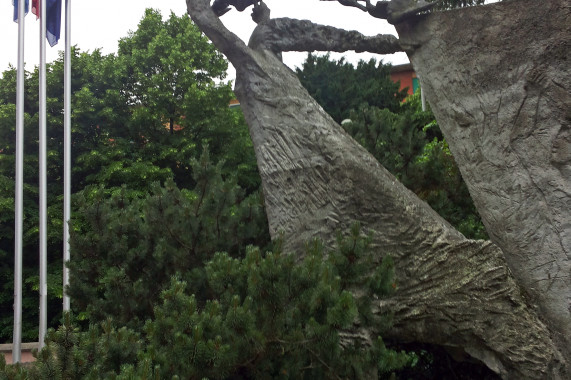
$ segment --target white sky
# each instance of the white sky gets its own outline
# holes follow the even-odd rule
[[[160,10],[165,19],[171,11],[178,15],[186,14],[186,0],[100,0],[96,1],[70,0],[72,14],[71,31],[71,44],[76,45],[83,51],[91,51],[100,47],[105,54],[116,52],[119,38],[127,36],[129,30],[135,30],[147,7]],[[395,29],[385,21],[376,19],[357,9],[342,6],[335,2],[323,2],[316,0],[264,0],[272,11],[272,18],[287,17],[309,19],[317,23],[326,24],[351,30],[357,30],[366,35],[385,34],[396,34]],[[16,66],[17,56],[18,26],[13,21],[13,8],[11,0],[0,0],[0,34],[2,41],[0,52],[0,73],[7,69],[10,64]],[[25,58],[27,70],[31,71],[39,62],[39,23],[31,12],[26,16],[25,31]],[[228,28],[246,41],[255,26],[250,17],[250,9],[240,13],[233,9],[221,18]],[[47,45],[47,56],[48,62],[55,60],[64,46],[63,8],[62,10],[62,28],[60,42],[52,48]],[[300,66],[305,59],[307,53],[286,53],[283,61],[291,67]],[[390,63],[397,64],[407,63],[408,59],[404,53],[376,57]],[[356,62],[360,59],[369,59],[372,54],[356,54],[350,52],[343,54],[332,54],[335,59],[344,55],[352,62]],[[233,70],[228,76],[234,77]]]

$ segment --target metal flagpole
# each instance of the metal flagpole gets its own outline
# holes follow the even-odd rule
[[[69,234],[71,173],[71,29],[71,0],[65,0],[65,42],[64,65],[64,224],[63,228],[64,254],[63,283],[64,288],[63,305],[64,312],[70,310],[70,300],[65,291],[65,287],[69,286],[69,271],[66,265],[70,258]]]
[[[39,79],[39,186],[39,238],[40,242],[39,259],[40,266],[39,281],[40,304],[39,327],[39,349],[43,348],[47,325],[47,174],[46,133],[47,125],[46,108],[46,26],[47,22],[46,11],[46,0],[40,1],[40,56]]]
[[[18,52],[17,85],[16,112],[16,146],[15,191],[15,253],[14,276],[14,317],[13,340],[13,347],[12,358],[14,364],[21,361],[22,306],[22,265],[23,221],[23,160],[24,102],[24,28],[25,2],[21,0],[18,3]]]

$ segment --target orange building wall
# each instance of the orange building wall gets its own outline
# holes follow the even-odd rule
[[[415,72],[411,70],[406,70],[408,71],[395,72],[391,73],[391,79],[395,82],[400,81],[400,90],[404,89],[404,88],[408,87],[408,95],[412,95],[413,93],[413,80],[416,76]]]

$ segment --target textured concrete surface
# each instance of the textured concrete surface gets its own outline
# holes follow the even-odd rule
[[[249,125],[261,174],[270,229],[273,236],[283,234],[286,248],[299,254],[307,240],[318,236],[331,246],[336,230],[346,230],[355,221],[360,221],[365,230],[373,234],[374,260],[380,261],[384,255],[391,254],[395,259],[399,286],[395,296],[387,300],[371,300],[375,313],[394,312],[395,325],[387,334],[399,339],[433,343],[458,348],[483,362],[503,377],[516,379],[565,378],[565,361],[551,339],[552,335],[531,305],[535,304],[513,277],[501,249],[491,242],[467,240],[431,209],[403,186],[326,114],[301,85],[292,71],[280,62],[280,48],[295,49],[294,30],[300,42],[299,50],[323,48],[335,51],[335,40],[346,49],[342,31],[288,19],[276,20],[260,25],[254,33],[249,47],[223,26],[210,10],[208,0],[187,0],[189,13],[195,22],[237,68],[236,92]],[[472,118],[483,117],[479,110],[457,106],[454,97],[446,99],[454,113],[452,119],[466,128]],[[423,35],[422,41],[418,36],[406,41],[409,54],[415,45],[418,51],[431,40],[426,26],[414,31],[410,23],[408,32]],[[486,88],[487,84],[468,72],[459,71],[447,86],[456,87],[455,80],[471,80]],[[344,35],[361,48],[367,44],[367,37],[348,32]],[[378,44],[393,44],[392,39],[378,38],[367,46],[378,50]],[[353,339],[368,339],[366,334],[374,336],[379,331],[356,331]],[[432,88],[433,97],[448,97],[442,88]],[[495,153],[493,165],[507,165],[499,153]],[[466,21],[460,12],[456,28],[461,28]],[[472,40],[461,40],[458,45],[478,44]],[[447,122],[446,115],[436,114],[440,122]],[[471,89],[472,97],[479,99],[478,90]],[[480,201],[479,207],[497,207]],[[455,30],[444,23],[442,28],[451,32]],[[417,25],[435,23],[429,18]],[[496,20],[500,15],[490,15],[490,20]],[[479,17],[486,18],[487,7]],[[468,132],[464,139],[472,138]]]
[[[544,318],[561,347],[567,347],[566,356],[571,357],[571,231],[571,5],[568,0],[514,0],[489,6],[439,13],[397,26],[400,38],[416,70],[427,98],[452,151],[492,240],[503,250],[510,269],[532,302],[539,305],[539,314]]]

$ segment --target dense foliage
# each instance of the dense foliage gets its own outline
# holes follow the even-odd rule
[[[155,180],[162,183],[171,178],[178,187],[191,189],[196,186],[191,167],[192,159],[198,159],[207,145],[213,161],[220,162],[221,176],[232,176],[243,189],[237,204],[250,195],[257,197],[260,182],[251,141],[241,113],[227,107],[233,96],[229,83],[223,82],[227,63],[188,18],[172,15],[164,21],[157,11],[147,10],[138,30],[122,40],[118,54],[102,55],[100,51],[82,52],[76,48],[72,54],[72,168],[72,216],[76,214],[80,200],[107,197],[126,186],[125,196],[129,198],[146,196]],[[0,214],[0,341],[10,341],[12,333],[14,217],[14,167],[16,70],[10,68],[0,79]],[[63,56],[47,69],[48,95],[48,254],[49,324],[57,327],[61,308],[62,248],[63,124]],[[38,309],[37,304],[38,274],[38,99],[37,91],[38,72],[26,73],[24,199],[24,252],[23,339],[31,342],[37,340]],[[153,65],[156,75],[172,76],[178,79],[172,90],[163,87],[161,91],[179,91],[185,94],[177,99],[177,114],[167,113],[166,108],[149,104],[147,99],[156,99],[152,83],[143,88],[140,75]],[[167,73],[174,68],[169,62],[176,60],[178,73]],[[82,224],[75,224],[74,228],[83,229]],[[155,60],[165,62],[161,67]]]
[[[373,59],[367,62],[361,60],[356,67],[342,58],[337,61],[332,61],[328,55],[320,55],[309,54],[301,68],[295,69],[298,77],[311,96],[339,123],[350,117],[350,112],[364,103],[393,112],[398,110],[401,102],[407,95],[406,91],[399,91],[399,85],[390,79],[390,66],[378,63]]]
[[[346,236],[339,235],[337,249],[326,253],[317,240],[307,245],[303,261],[299,262],[298,255],[282,253],[277,245],[273,252],[264,253],[251,246],[240,259],[226,253],[211,253],[208,260],[189,271],[186,266],[197,258],[189,252],[179,255],[173,276],[150,279],[152,284],[131,284],[124,271],[120,281],[114,281],[116,273],[130,265],[120,262],[117,268],[107,265],[99,277],[103,290],[100,295],[82,294],[92,300],[100,300],[98,307],[105,310],[105,315],[89,305],[87,313],[91,324],[87,331],[81,332],[67,315],[58,331],[51,330],[47,338],[47,348],[41,351],[35,364],[27,370],[16,367],[5,367],[0,361],[0,379],[110,378],[124,379],[145,378],[225,379],[229,378],[364,379],[374,370],[384,374],[415,363],[416,356],[387,349],[379,336],[370,345],[359,342],[342,344],[341,329],[350,328],[357,320],[363,329],[374,325],[378,330],[390,326],[390,315],[371,318],[371,297],[383,298],[396,288],[391,257],[387,256],[373,269],[367,258],[368,239],[356,224]],[[139,318],[125,326],[126,315],[112,303],[119,303],[123,309],[140,303],[145,304],[145,297],[151,297],[152,309],[140,310]],[[144,202],[149,213],[160,213],[164,206],[151,195]],[[112,256],[135,257],[135,252],[127,252],[118,244],[109,247]],[[131,289],[151,288],[158,290],[153,294],[125,294],[124,280]],[[162,238],[164,230],[147,230],[151,240]],[[350,291],[355,286],[366,290],[356,299]],[[152,271],[153,262],[148,262],[138,269],[142,272]],[[145,229],[143,218],[131,223]],[[166,209],[175,213],[178,206],[172,202]],[[123,207],[138,207],[139,202],[133,201]],[[115,205],[116,199],[106,201],[109,207]],[[205,228],[204,237],[213,234]],[[123,236],[119,230],[112,228],[115,234]],[[111,286],[106,285],[110,276]]]
[[[268,245],[267,224],[262,202],[258,193],[247,196],[232,177],[224,180],[221,175],[221,165],[212,165],[206,151],[200,158],[189,163],[196,186],[192,189],[179,189],[172,179],[167,180],[164,187],[155,182],[144,197],[129,197],[129,190],[124,187],[107,198],[103,187],[82,195],[75,220],[80,227],[74,232],[71,242],[74,259],[70,264],[72,274],[70,292],[75,310],[87,312],[92,322],[104,320],[110,316],[122,326],[139,327],[151,314],[160,294],[173,275],[190,284],[195,291],[203,294],[204,275],[203,264],[214,252],[224,251],[236,256],[243,255],[247,244]]]

